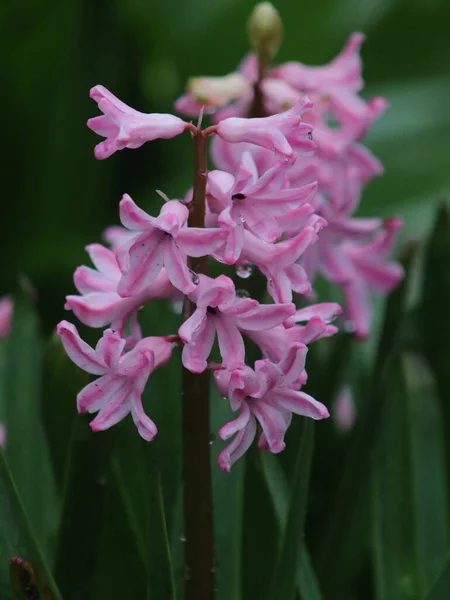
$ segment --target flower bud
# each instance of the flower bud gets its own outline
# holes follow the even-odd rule
[[[252,47],[256,54],[265,62],[269,63],[276,55],[281,44],[283,33],[283,25],[279,14],[275,7],[269,2],[262,2],[256,5],[248,20],[247,25],[248,36]]]

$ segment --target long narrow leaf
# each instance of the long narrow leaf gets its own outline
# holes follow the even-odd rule
[[[407,355],[394,361],[390,370],[387,403],[383,420],[383,432],[381,437],[373,487],[375,572],[378,598],[422,599],[442,567],[448,550],[446,509],[447,501],[442,421],[439,406],[429,373],[418,359]]]
[[[298,560],[299,560],[304,537],[304,526],[309,484],[310,471],[313,449],[314,424],[312,420],[303,417],[303,423],[293,478],[291,499],[278,562],[275,572],[269,596],[270,600],[276,600],[280,598],[287,600],[294,598],[295,592]]]
[[[450,593],[450,556],[446,561],[444,566],[440,573],[434,582],[429,592],[426,596],[425,600],[448,600]]]
[[[290,491],[283,471],[277,457],[269,453],[261,453],[261,463],[268,489],[272,499],[274,510],[276,515],[280,530],[285,530],[290,501]],[[297,568],[296,585],[297,591],[302,600],[321,600],[322,596],[317,578],[305,542],[301,548]]]
[[[375,442],[378,434],[385,396],[386,376],[386,369],[394,349],[398,347],[409,293],[410,275],[416,252],[416,247],[410,247],[403,259],[406,275],[401,285],[392,293],[387,302],[381,334],[372,379],[370,395],[366,399],[349,443],[340,478],[331,510],[325,515],[320,547],[321,549],[318,566],[319,580],[323,581],[325,596],[338,598],[337,587],[343,571],[343,557],[349,544],[360,543],[360,536],[348,536],[348,532],[356,515],[361,514],[359,510],[362,502],[363,494],[367,493],[371,459]],[[336,562],[336,551],[338,547],[340,560]],[[349,550],[349,555],[354,556],[355,552]]]
[[[61,597],[53,580],[50,570],[46,564],[42,553],[28,520],[22,503],[3,454],[0,449],[0,597],[4,600],[13,600],[14,597],[8,569],[9,561],[16,556],[38,564],[42,569],[44,577],[56,599],[61,600]]]
[[[16,295],[14,299],[15,304],[12,331],[8,340],[6,351],[6,392],[4,401],[5,423],[7,431],[6,457],[26,510],[43,550],[47,553],[50,541],[55,533],[57,517],[57,497],[49,453],[40,413],[41,359],[41,344],[37,316],[29,298],[22,292]]]

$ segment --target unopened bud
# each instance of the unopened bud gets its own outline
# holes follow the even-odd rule
[[[265,62],[269,63],[276,55],[281,44],[283,33],[283,25],[279,14],[275,7],[269,2],[262,2],[256,5],[250,16],[247,24],[248,36],[252,47],[256,54]]]

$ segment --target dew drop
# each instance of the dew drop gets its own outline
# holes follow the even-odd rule
[[[310,132],[308,132],[308,139],[311,140],[313,139],[312,133]]]
[[[184,543],[186,542],[186,537],[183,535],[182,534],[179,538],[180,541]]]
[[[250,263],[243,263],[236,266],[236,275],[243,279],[247,279],[252,275],[254,268],[254,266]]]
[[[236,296],[240,298],[248,298],[250,297],[250,293],[246,290],[244,289],[239,289],[237,290],[236,291]]]
[[[198,274],[191,270],[190,273],[191,271],[192,280],[195,285],[198,285],[200,280]]]
[[[215,440],[216,440],[216,436],[215,432],[211,432],[209,438],[209,445],[212,445]]]

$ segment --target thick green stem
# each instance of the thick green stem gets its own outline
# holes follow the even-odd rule
[[[183,496],[185,551],[185,600],[214,600],[214,580],[213,509],[210,452],[209,391],[210,373],[208,369],[200,374],[194,374],[183,367],[182,387],[183,473]],[[207,139],[200,130],[194,135],[195,147],[195,172],[193,198],[188,224],[193,227],[204,227],[207,157]],[[189,266],[196,274],[208,274],[208,257],[189,258]],[[186,297],[183,309],[183,315],[185,319],[189,318],[196,308]]]

